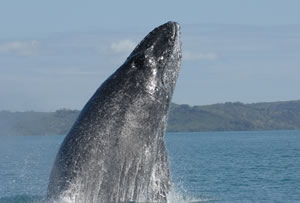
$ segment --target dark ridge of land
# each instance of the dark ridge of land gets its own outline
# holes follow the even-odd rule
[[[176,132],[183,131],[191,132],[202,131],[244,131],[267,130],[300,130],[300,100],[296,101],[276,102],[245,104],[239,102],[233,103],[229,102],[221,104],[217,104],[202,106],[179,105],[173,104],[170,111],[168,125],[168,131]]]
[[[78,115],[80,111],[76,110],[61,109],[54,112],[36,112],[32,111],[24,112],[18,112],[0,111],[0,135],[63,135],[67,133],[71,127]]]
[[[244,104],[239,102],[233,103],[229,102],[221,104],[217,104],[201,106],[195,106],[172,104],[170,110],[167,132],[190,132],[213,131],[243,131],[266,130],[300,130],[300,100],[296,101]],[[0,135],[62,135],[67,133],[81,111],[75,110],[62,109],[55,112],[36,112],[32,111],[26,112],[20,112],[0,111]]]

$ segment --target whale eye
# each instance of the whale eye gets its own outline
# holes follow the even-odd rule
[[[145,59],[145,55],[139,54],[135,56],[133,60],[134,65],[139,69],[142,69],[140,68],[144,67],[146,58]]]

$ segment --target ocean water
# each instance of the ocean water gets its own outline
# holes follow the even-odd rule
[[[261,131],[259,132],[218,132],[196,133],[167,133],[166,140],[174,189],[170,195],[171,202],[279,202],[300,202],[300,131]],[[0,136],[0,202],[42,202],[46,192],[49,174],[57,152],[64,136]]]

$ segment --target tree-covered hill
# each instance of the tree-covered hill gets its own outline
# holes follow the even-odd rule
[[[79,111],[75,110],[68,110],[64,109],[62,110],[58,110],[55,112],[35,112],[31,111],[25,112],[16,112],[0,111],[0,135],[61,135],[66,134],[79,114]]]
[[[233,103],[217,104],[204,106],[172,105],[169,116],[168,131],[231,131],[254,130],[277,130],[300,129],[300,101],[290,101],[288,102],[282,102],[260,103],[253,104]]]
[[[195,106],[172,104],[170,109],[168,125],[167,131],[172,132],[221,131],[264,130],[281,130],[300,129],[300,99],[299,101],[277,102],[248,104],[238,103],[229,103],[200,106]],[[0,135],[53,135],[66,134],[79,114],[79,111],[63,109],[55,112],[18,112],[0,111]]]

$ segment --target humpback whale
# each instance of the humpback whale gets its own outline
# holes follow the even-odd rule
[[[180,26],[175,22],[168,22],[152,30],[137,46],[122,65],[99,87],[84,107],[71,129],[60,146],[49,180],[47,195],[48,201],[87,202],[126,202],[130,201],[141,202],[167,202],[167,196],[171,186],[168,164],[168,159],[164,139],[169,107],[180,67],[181,59]]]

